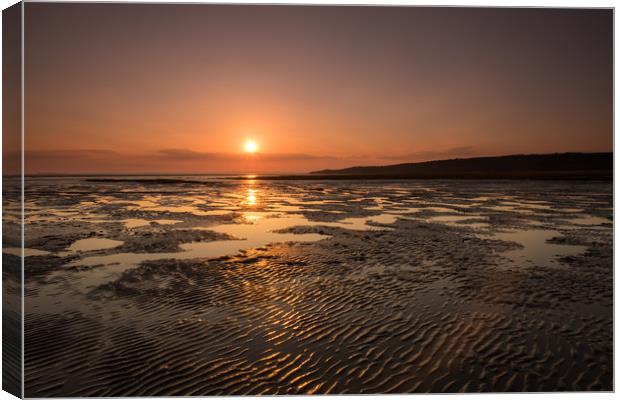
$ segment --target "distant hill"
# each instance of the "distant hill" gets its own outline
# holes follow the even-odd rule
[[[311,175],[327,179],[341,179],[418,178],[508,178],[575,179],[611,179],[613,175],[613,152],[605,153],[568,153],[517,155],[442,160],[381,166],[352,167],[344,169],[313,171]]]

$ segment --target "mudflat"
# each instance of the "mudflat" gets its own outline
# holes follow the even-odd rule
[[[25,213],[25,395],[29,397],[273,394],[612,390],[613,360],[612,184],[602,182],[453,180],[283,181],[169,177],[156,182],[62,178],[27,178]],[[19,242],[4,249],[4,260],[17,260]],[[5,205],[5,222],[20,208],[18,203]]]

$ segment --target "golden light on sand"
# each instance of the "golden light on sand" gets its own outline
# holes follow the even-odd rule
[[[263,217],[258,213],[244,213],[243,218],[250,223],[254,223]]]
[[[244,142],[244,151],[247,153],[252,154],[257,152],[259,147],[258,148],[258,144],[256,141],[249,139]]]

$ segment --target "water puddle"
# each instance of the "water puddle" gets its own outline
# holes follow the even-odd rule
[[[417,207],[408,209],[409,212],[414,212],[429,211],[437,213],[453,213],[457,212],[455,209],[451,208],[444,207],[430,206],[425,206],[421,208]]]
[[[588,226],[596,226],[600,225],[604,223],[611,223],[612,221],[606,218],[599,217],[593,216],[588,216],[584,217],[581,217],[570,219],[570,223],[575,225]]]
[[[434,223],[439,223],[451,226],[464,226],[476,228],[483,228],[489,225],[487,222],[480,222],[479,219],[485,219],[487,218],[479,215],[442,215],[440,216],[434,216],[422,218],[423,222]]]
[[[150,225],[151,222],[155,222],[162,225],[171,225],[183,222],[184,221],[176,220],[159,219],[157,220],[135,219],[126,219],[122,221],[125,227],[129,229]]]
[[[509,232],[502,232],[493,234],[492,237],[503,241],[515,242],[523,246],[521,249],[509,250],[501,254],[506,257],[514,263],[519,265],[547,267],[548,266],[562,266],[557,258],[565,256],[573,256],[586,252],[586,246],[571,245],[551,243],[547,241],[562,234],[557,231],[549,230],[532,229],[534,230],[521,230]]]
[[[384,230],[389,228],[369,225],[368,223],[391,224],[399,217],[388,213],[370,217],[356,217],[346,218],[336,222],[330,222],[310,221],[302,215],[294,214],[272,214],[264,212],[247,212],[243,214],[245,223],[236,223],[224,224],[206,228],[193,228],[213,231],[231,236],[236,240],[221,240],[209,242],[196,242],[180,244],[181,252],[165,253],[122,253],[89,257],[71,262],[69,266],[119,265],[121,269],[136,265],[140,262],[172,258],[177,259],[212,258],[236,254],[242,250],[264,246],[268,244],[294,241],[301,242],[317,241],[329,237],[328,235],[312,233],[285,233],[280,231],[297,226],[316,226],[337,227],[354,230]],[[123,243],[115,240],[93,238],[76,242],[71,246],[70,250],[86,251],[91,250],[115,247]]]
[[[236,211],[233,209],[221,209],[219,210],[210,210],[204,211],[200,210],[198,215],[219,216],[224,215],[228,215]],[[197,213],[195,212],[191,212],[195,214]]]
[[[209,242],[193,242],[180,245],[182,252],[162,253],[122,253],[100,256],[87,257],[73,262],[68,265],[82,265],[86,266],[118,264],[122,267],[127,267],[139,264],[139,262],[173,258],[178,259],[213,258],[235,254],[244,249],[259,247],[272,243],[295,241],[299,242],[320,240],[329,236],[316,234],[304,234],[280,233],[275,231],[299,225],[304,217],[277,217],[271,218],[265,213],[244,213],[245,223],[235,224],[225,224],[207,228],[194,228],[214,231],[232,236],[237,240],[221,240]]]
[[[584,209],[582,208],[557,208],[554,210],[558,212],[569,213],[579,213],[584,211]]]
[[[82,239],[75,242],[67,249],[71,252],[82,252],[98,250],[103,250],[118,247],[124,243],[121,241],[114,240],[103,238],[89,238],[87,239]]]
[[[51,254],[50,252],[46,251],[28,248],[24,248],[24,255],[25,257],[34,256],[42,256]],[[11,254],[20,257],[22,256],[22,249],[20,248],[3,248],[3,253]]]
[[[127,209],[134,211],[150,211],[157,212],[180,213],[190,213],[198,216],[217,215],[221,215],[231,212],[227,210],[215,210],[203,211],[195,206],[205,204],[205,200],[193,200],[190,205],[161,204],[154,201],[152,201],[157,199],[153,199],[151,200],[133,200],[129,202]]]

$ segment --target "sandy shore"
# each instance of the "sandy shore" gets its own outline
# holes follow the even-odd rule
[[[133,183],[72,181],[51,183],[42,178],[32,184],[28,198],[27,248],[47,253],[26,257],[26,397],[91,396],[458,392],[612,390],[612,188],[608,183],[411,181],[386,183],[322,182],[223,182],[144,185]]]

